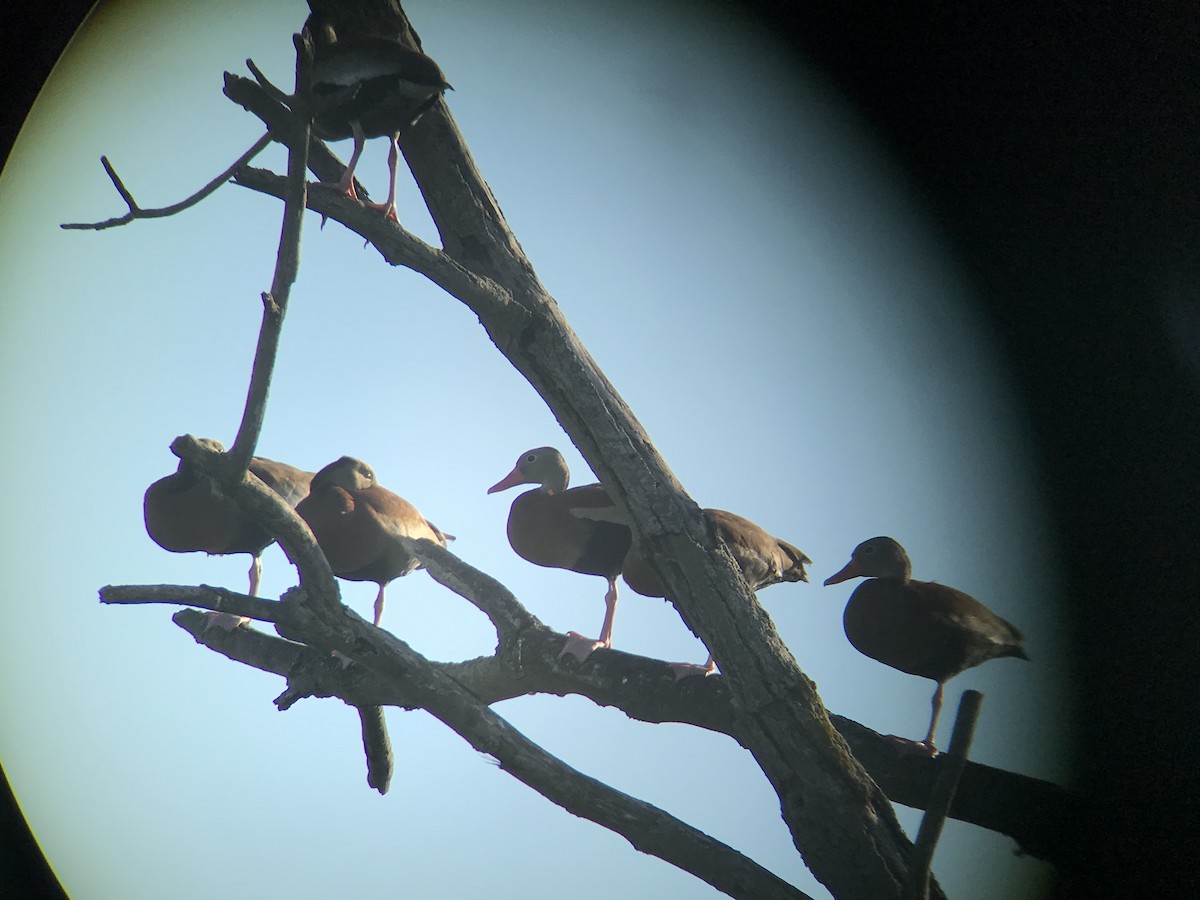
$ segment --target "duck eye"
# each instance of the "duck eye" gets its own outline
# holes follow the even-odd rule
[[[524,461],[528,462],[534,462],[536,459],[536,454],[529,454]]]

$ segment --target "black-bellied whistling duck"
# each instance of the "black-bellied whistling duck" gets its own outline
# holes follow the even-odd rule
[[[144,519],[147,532],[158,545],[171,552],[205,552],[211,555],[251,554],[252,561],[249,571],[249,595],[256,596],[261,579],[261,553],[275,540],[270,534],[242,511],[233,501],[218,493],[212,483],[186,460],[181,460],[175,473],[153,483],[144,494]],[[259,457],[253,457],[248,468],[293,507],[307,494],[313,474],[283,463]],[[218,613],[210,617],[209,625],[231,628],[249,621],[241,617]],[[201,438],[200,442],[222,453],[224,448],[219,441]]]
[[[354,172],[367,137],[387,136],[390,140],[388,160],[390,178],[388,199],[384,204],[369,204],[383,211],[388,219],[396,221],[395,186],[399,154],[397,142],[400,135],[437,101],[444,91],[452,88],[433,59],[390,38],[376,35],[357,35],[342,37],[320,21],[310,18],[309,29],[314,41],[314,59],[311,72],[311,87],[317,109],[313,124],[314,133],[324,140],[355,139],[352,154],[337,190],[356,200]]]
[[[568,632],[568,642],[561,653],[570,653],[582,662],[595,649],[611,647],[613,626],[618,594],[616,581],[631,543],[631,531],[627,526],[610,521],[598,521],[584,517],[580,513],[614,508],[613,501],[599,483],[569,489],[569,470],[561,454],[553,447],[541,447],[523,453],[510,473],[487,490],[489,494],[523,484],[539,485],[536,489],[524,492],[513,501],[507,523],[509,543],[519,556],[536,565],[604,577],[609,584],[605,599],[606,611],[599,639],[594,641],[575,632]]]
[[[927,735],[920,743],[932,751],[945,682],[961,672],[994,658],[1009,657],[1029,659],[1021,645],[1023,635],[1017,628],[962,591],[937,583],[912,580],[910,561],[903,547],[891,537],[876,537],[857,545],[848,564],[824,582],[826,586],[862,576],[869,579],[854,590],[844,611],[844,630],[852,645],[862,653],[900,671],[934,680],[937,684],[932,700],[932,715]]]
[[[378,484],[375,472],[365,463],[347,455],[324,467],[313,477],[310,492],[296,507],[297,513],[308,523],[334,574],[347,580],[375,582],[379,588],[374,605],[374,625],[380,625],[386,584],[420,567],[420,562],[397,538],[427,538],[445,547],[452,536],[445,534],[423,517],[412,504]]]
[[[782,582],[808,581],[805,567],[812,562],[804,553],[792,545],[773,536],[755,523],[740,516],[720,509],[705,508],[704,513],[732,555],[749,587],[754,591]],[[667,589],[640,552],[640,547],[635,541],[623,564],[623,577],[631,589],[644,596],[667,597]],[[711,652],[704,666],[685,663],[670,664],[677,678],[693,675],[708,675],[716,670]]]

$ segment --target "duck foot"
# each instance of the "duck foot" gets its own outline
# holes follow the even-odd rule
[[[206,615],[207,621],[204,628],[204,634],[214,627],[227,632],[231,632],[237,628],[250,623],[251,619],[230,613],[214,611],[208,611]]]
[[[697,676],[706,677],[715,673],[716,669],[715,663],[711,661],[703,665],[687,663],[672,663],[668,664],[669,668],[673,671],[676,681],[684,678]]]
[[[570,655],[582,664],[596,649],[607,649],[607,645],[601,641],[592,639],[574,631],[569,631],[567,635],[567,639],[556,659],[560,659],[565,655]]]
[[[394,202],[377,203],[371,202],[364,204],[370,208],[383,212],[385,220],[399,224],[398,219],[397,207]]]
[[[915,740],[896,735],[886,735],[885,738],[897,745],[897,749],[904,755],[932,757],[938,755],[939,751],[933,744]]]

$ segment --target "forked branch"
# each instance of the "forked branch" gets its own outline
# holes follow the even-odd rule
[[[652,805],[622,793],[570,767],[532,741],[406,643],[342,608],[343,619],[333,628],[312,612],[298,588],[272,606],[270,601],[237,604],[239,609],[270,614],[282,633],[309,641],[315,646],[335,649],[352,658],[406,708],[425,709],[465,739],[473,748],[496,759],[501,768],[563,808],[622,835],[638,849],[688,871],[731,896],[804,900],[809,897],[737,851]],[[169,603],[191,600],[221,603],[205,590],[165,590]],[[303,690],[286,690],[279,700],[286,707],[320,683],[309,668],[304,671]],[[280,641],[265,635],[253,635],[239,628],[223,639],[233,643]],[[144,588],[105,589],[110,602],[131,602]],[[291,644],[300,660],[307,650],[299,644]],[[185,613],[178,613],[175,620],[186,623]],[[325,667],[330,672],[340,667],[334,663]],[[362,708],[367,703],[347,701]],[[192,621],[202,632],[205,625]]]
[[[93,223],[65,223],[59,226],[65,230],[100,230],[125,225],[137,220],[169,217],[196,205],[229,181],[235,172],[246,165],[272,142],[272,136],[269,132],[261,137],[229,167],[192,195],[169,206],[158,208],[143,208],[137,204],[131,192],[126,186],[106,156],[101,156],[101,163],[117,191],[128,207],[128,212],[124,215]]]
[[[401,141],[407,159],[441,236],[441,250],[332,192],[307,192],[305,169],[329,181],[341,174],[341,162],[308,134],[306,120],[255,70],[258,82],[226,76],[226,95],[264,119],[268,136],[289,146],[288,179],[249,168],[245,157],[229,172],[239,184],[284,198],[286,206],[275,280],[264,298],[264,319],[243,421],[230,454],[217,454],[183,438],[172,449],[194,462],[275,536],[299,570],[300,584],[277,603],[209,589],[164,589],[156,601],[150,588],[106,588],[106,602],[170,602],[227,609],[276,623],[283,640],[245,629],[196,639],[248,664],[279,672],[290,678],[281,707],[305,696],[338,696],[366,711],[384,703],[427,710],[518,778],[561,806],[626,836],[632,843],[736,896],[800,897],[804,895],[739,854],[663,812],[590,779],[537,747],[488,707],[508,691],[584,694],[638,716],[652,695],[695,724],[724,731],[750,751],[779,796],[783,817],[813,873],[838,896],[898,897],[912,866],[911,849],[884,794],[853,754],[767,617],[636,419],[570,328],[513,236],[444,103],[439,102]],[[496,656],[454,664],[434,664],[393,636],[368,624],[341,605],[333,574],[304,522],[245,469],[258,439],[290,284],[294,281],[302,213],[307,206],[338,219],[371,241],[388,260],[420,271],[476,312],[492,340],[540,394],[616,501],[627,509],[636,535],[670,551],[680,566],[660,572],[685,623],[712,649],[725,676],[681,684],[653,674],[659,663],[617,653],[599,654],[582,669],[551,658],[554,636],[494,580],[462,569],[451,553],[419,548],[432,576],[482,609],[497,628]],[[641,671],[649,688],[637,699],[620,694],[627,671]],[[332,649],[355,661],[348,674],[319,664]],[[298,45],[296,94],[303,99],[304,48]],[[139,208],[111,170],[114,183],[134,214]],[[195,621],[182,611],[175,620],[192,632]],[[406,21],[397,33],[414,37]],[[294,668],[305,653],[305,671]]]

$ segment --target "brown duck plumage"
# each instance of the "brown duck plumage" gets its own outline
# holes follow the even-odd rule
[[[148,534],[158,545],[172,552],[203,552],[213,555],[250,554],[252,558],[249,574],[249,594],[256,595],[261,581],[261,554],[275,539],[230,500],[218,492],[210,481],[185,460],[181,460],[176,472],[151,484],[144,494],[143,508],[145,525]],[[254,456],[248,469],[293,507],[307,494],[313,474],[281,462]],[[240,624],[245,619],[223,616],[213,620],[221,625]],[[225,450],[220,443],[211,439],[200,440],[217,451]]]
[[[397,140],[451,87],[435,60],[417,50],[408,48],[392,37],[373,34],[340,33],[322,18],[313,15],[306,25],[315,49],[310,81],[316,113],[313,123],[314,134],[325,140],[355,139],[352,154],[337,190],[356,200],[353,175],[367,138],[383,136],[389,137],[389,194],[385,204],[371,204],[396,221],[395,186],[399,155]]]
[[[383,610],[385,586],[391,581],[420,567],[420,563],[398,538],[427,538],[445,547],[450,538],[431,523],[409,502],[378,484],[374,471],[365,463],[347,455],[319,470],[313,478],[310,494],[296,506],[296,511],[308,524],[336,576],[349,580],[375,582],[379,587],[374,606],[374,625],[379,626]]]
[[[572,632],[572,640],[564,650],[584,660],[593,649],[611,647],[617,596],[616,582],[631,542],[631,532],[627,526],[611,521],[614,503],[599,483],[569,489],[569,471],[561,453],[552,447],[541,447],[522,453],[511,472],[487,490],[489,494],[523,484],[533,484],[537,487],[518,496],[512,503],[507,524],[509,543],[518,555],[536,565],[604,577],[609,585],[605,596],[606,612],[599,639],[594,642]]]
[[[945,682],[961,672],[995,658],[1010,657],[1029,659],[1021,645],[1023,635],[1017,628],[962,591],[938,583],[912,580],[910,561],[903,547],[890,537],[875,537],[857,546],[845,568],[824,581],[827,586],[858,577],[869,578],[854,590],[845,609],[843,620],[846,637],[862,653],[900,671],[936,681],[929,729],[923,743],[932,750]]]

